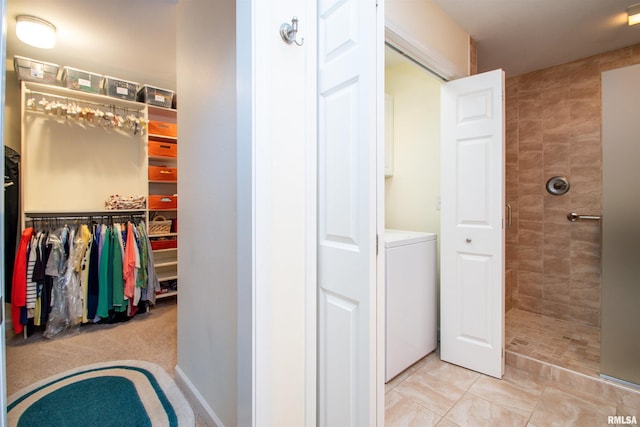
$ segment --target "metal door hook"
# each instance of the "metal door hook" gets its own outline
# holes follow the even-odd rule
[[[283,23],[280,28],[280,34],[282,38],[285,43],[290,44],[294,43],[299,46],[302,46],[304,42],[304,38],[303,37],[299,43],[296,39],[298,28],[298,19],[294,16],[291,24],[287,23]]]

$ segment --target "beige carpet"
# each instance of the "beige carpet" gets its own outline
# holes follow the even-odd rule
[[[63,336],[51,339],[44,339],[39,332],[25,340],[20,336],[13,336],[6,341],[6,360],[7,394],[10,395],[31,384],[56,374],[88,364],[118,360],[139,360],[151,362],[161,366],[173,379],[177,360],[177,306],[175,298],[160,300],[150,312],[137,315],[128,322],[110,325],[92,325],[80,327],[80,333],[70,336]]]

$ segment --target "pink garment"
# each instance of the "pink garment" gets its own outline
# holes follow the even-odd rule
[[[129,301],[132,305],[135,290],[136,280],[136,255],[137,247],[133,227],[131,222],[127,222],[127,234],[123,264],[124,292],[125,297],[130,300]]]

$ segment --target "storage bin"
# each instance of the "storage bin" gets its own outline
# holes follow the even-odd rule
[[[155,135],[171,137],[177,137],[177,124],[172,123],[157,121],[150,120],[148,126],[148,134]]]
[[[175,239],[165,239],[161,240],[157,239],[153,239],[152,238],[151,243],[152,250],[173,249],[177,248],[177,240]]]
[[[103,76],[101,85],[103,93],[108,96],[132,101],[136,100],[137,93],[139,85],[137,82],[132,82],[108,76]]]
[[[172,223],[171,219],[167,220],[164,216],[157,216],[150,220],[149,223],[148,232],[150,236],[155,235],[163,234],[167,234],[171,232]]]
[[[170,167],[164,166],[151,166],[151,164],[148,168],[148,179],[151,181],[177,181],[177,168]]]
[[[88,92],[99,93],[102,75],[65,66],[62,72],[61,79],[62,85],[68,88]]]
[[[57,64],[50,63],[15,55],[14,58],[14,68],[18,79],[21,80],[30,81],[47,84],[56,84],[56,80],[59,68]]]
[[[174,93],[173,91],[159,88],[147,85],[143,85],[140,89],[137,96],[137,100],[145,103],[161,107],[170,108],[172,105]]]
[[[173,157],[177,157],[177,144],[164,142],[154,141],[150,140],[148,144],[148,154],[151,156]]]
[[[148,202],[149,210],[158,210],[173,209],[177,209],[177,196],[165,195],[149,195]]]

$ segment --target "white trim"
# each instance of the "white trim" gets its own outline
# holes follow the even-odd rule
[[[317,103],[312,101],[307,104],[306,127],[306,190],[306,223],[305,227],[306,239],[305,318],[305,425],[309,427],[317,426],[317,359],[318,342],[317,329],[317,316],[318,306],[317,293],[317,201],[318,195],[317,164],[318,160],[317,149],[318,145],[317,136],[318,112]],[[305,25],[306,68],[309,70],[305,84],[306,100],[316,100],[318,71],[317,44],[318,31],[317,26],[317,0],[307,0],[307,7]]]
[[[207,416],[205,420],[207,425],[213,424],[218,427],[224,427],[224,425],[213,409],[208,405],[205,398],[201,395],[197,389],[185,374],[179,366],[175,366],[175,381],[179,388],[184,394],[184,396],[195,412],[201,417]]]
[[[376,42],[379,47],[377,51],[375,76],[376,80],[376,113],[377,117],[376,134],[376,224],[377,244],[375,300],[376,354],[375,400],[376,408],[376,425],[382,427],[385,423],[385,357],[386,321],[385,317],[386,307],[385,282],[385,255],[383,239],[385,226],[385,65],[385,19],[384,2],[380,2],[377,7]]]
[[[5,267],[4,262],[0,266],[0,310],[2,310],[2,315],[0,329],[0,391],[0,404],[3,409],[0,419],[0,427],[7,425],[7,414],[6,407],[7,400],[6,377],[6,357],[5,344],[7,323],[5,321],[6,314],[11,305],[5,304],[6,298],[4,294],[5,284]],[[6,59],[6,41],[7,37],[6,32],[7,16],[6,12],[7,8],[6,4],[6,0],[0,0],[0,18],[4,30],[0,36],[0,59],[2,62],[0,65],[0,75],[5,77]],[[0,143],[3,153],[5,144],[4,140],[5,134],[5,107],[6,85],[5,78],[2,78],[0,85]],[[5,253],[5,249],[4,245],[5,239],[4,233],[5,213],[4,196],[0,202],[0,237],[3,243],[0,246],[0,258],[4,261]]]
[[[448,80],[451,80],[462,77],[454,64],[443,56],[428,46],[423,45],[419,41],[412,37],[398,25],[391,20],[387,18],[385,24],[385,39],[387,43],[407,54],[416,61],[422,64]]]

